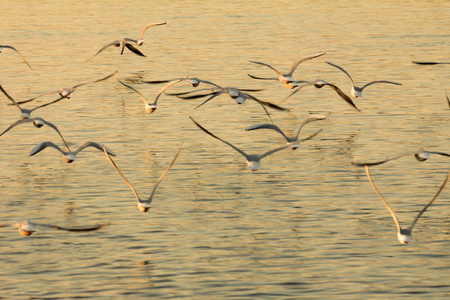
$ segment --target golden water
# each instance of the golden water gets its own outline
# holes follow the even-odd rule
[[[57,134],[48,127],[37,129],[30,124],[18,126],[0,138],[0,224],[9,224],[26,219],[63,226],[78,226],[108,222],[112,225],[97,232],[77,234],[44,229],[27,238],[19,235],[15,228],[1,228],[0,251],[0,298],[70,298],[81,297],[114,299],[157,298],[217,299],[222,298],[255,299],[331,298],[352,299],[448,298],[450,291],[449,187],[415,225],[413,243],[404,247],[397,242],[393,220],[368,183],[363,169],[352,166],[353,161],[377,160],[420,148],[450,152],[449,126],[450,112],[444,96],[450,81],[449,65],[421,66],[410,63],[414,60],[449,61],[449,1],[377,1],[323,1],[134,1],[38,1],[10,1],[2,4],[0,23],[1,44],[14,45],[34,68],[32,72],[12,50],[0,53],[0,83],[17,101],[120,71],[113,79],[78,88],[71,98],[32,113],[56,124],[73,149],[88,139],[104,143],[117,154],[116,163],[144,199],[150,195],[153,185],[172,159],[183,140],[184,149],[156,193],[151,211],[145,214],[138,211],[133,194],[100,151],[91,148],[81,152],[74,164],[66,164],[54,149],[47,149],[30,158],[27,153],[37,144],[49,139],[62,146]],[[249,102],[240,106],[224,95],[195,110],[201,100],[184,101],[163,95],[154,114],[147,114],[138,95],[122,86],[116,79],[126,80],[151,100],[161,86],[138,84],[135,79],[154,80],[192,76],[237,88],[266,88],[254,96],[278,104],[291,92],[277,82],[257,81],[246,75],[274,76],[270,69],[247,62],[253,60],[268,63],[284,71],[299,57],[326,51],[327,55],[301,64],[294,77],[303,80],[325,79],[350,94],[350,83],[343,73],[324,63],[328,60],[344,67],[359,85],[375,79],[398,81],[404,85],[373,85],[355,102],[362,112],[356,112],[329,89],[306,88],[281,105],[291,108],[289,113],[270,110],[275,123],[288,132],[294,132],[300,122],[312,112],[327,113],[328,119],[306,125],[303,137],[323,128],[323,132],[294,151],[287,149],[263,159],[260,171],[251,172],[238,152],[198,130],[187,116],[192,116],[207,129],[250,153],[262,153],[285,143],[274,131],[243,131],[248,126],[268,121],[259,105]],[[375,182],[396,211],[403,225],[407,227],[422,207],[433,196],[449,168],[449,160],[435,155],[431,161],[420,163],[410,156],[372,169]],[[125,37],[137,38],[143,25],[164,20],[168,24],[147,30],[145,44],[139,48],[148,57],[142,58],[127,51],[120,57],[117,48],[110,48],[88,61],[105,43]],[[19,118],[18,110],[1,94],[0,128],[6,128]],[[180,84],[171,91],[189,90],[188,84]],[[54,99],[50,96],[26,107]]]

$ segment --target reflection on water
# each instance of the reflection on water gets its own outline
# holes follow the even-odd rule
[[[36,111],[37,116],[56,124],[72,148],[88,140],[102,142],[115,152],[122,171],[143,195],[150,194],[154,184],[170,162],[182,140],[185,147],[170,172],[158,188],[149,213],[138,212],[134,196],[103,154],[95,149],[81,151],[73,164],[66,164],[52,148],[31,157],[27,155],[36,144],[48,140],[62,144],[57,133],[49,128],[22,125],[2,136],[0,156],[1,224],[27,219],[67,226],[80,226],[110,221],[112,225],[97,232],[77,234],[43,229],[28,239],[3,227],[0,242],[1,298],[64,298],[87,297],[120,298],[297,298],[445,298],[450,289],[445,273],[449,267],[448,186],[416,224],[413,243],[405,247],[397,242],[391,217],[367,181],[363,168],[352,167],[351,162],[368,160],[375,161],[420,148],[449,152],[449,112],[444,93],[450,78],[448,65],[416,65],[410,61],[448,61],[448,1],[401,6],[382,0],[375,8],[369,1],[332,3],[208,1],[171,2],[137,1],[130,6],[116,0],[95,2],[46,1],[32,4],[21,1],[5,2],[0,25],[2,44],[15,46],[35,70],[31,71],[13,51],[0,52],[0,83],[15,99],[22,100],[119,71],[113,78],[77,89],[69,99]],[[121,85],[117,79],[132,85],[151,100],[162,86],[145,84],[140,81],[177,78],[190,75],[225,86],[265,90],[250,93],[260,99],[291,108],[289,112],[270,110],[274,123],[287,132],[295,132],[299,123],[311,113],[326,114],[328,119],[306,125],[300,136],[306,137],[323,128],[322,132],[293,151],[287,148],[265,158],[260,170],[251,173],[238,152],[200,131],[187,116],[191,116],[213,133],[250,153],[260,153],[286,143],[276,132],[243,130],[251,125],[269,122],[262,108],[254,103],[237,104],[225,94],[194,110],[203,99],[183,100],[163,94],[153,115],[146,113],[138,96]],[[434,193],[448,170],[448,159],[437,156],[423,163],[407,157],[371,169],[373,178],[404,224],[409,224]],[[325,56],[300,64],[293,77],[300,80],[324,79],[350,94],[349,79],[324,61],[341,64],[356,80],[355,85],[384,78],[404,85],[374,85],[354,101],[361,112],[354,111],[330,89],[305,88],[281,104],[290,91],[277,82],[253,80],[247,74],[271,74],[249,60],[265,62],[285,70],[300,57],[326,50]],[[147,30],[145,43],[139,48],[147,57],[110,49],[88,61],[105,43],[138,34],[144,24],[166,20],[167,25]],[[18,110],[1,95],[0,128],[6,128],[20,117]],[[192,91],[192,87],[180,83],[172,92]],[[22,106],[29,108],[47,101],[43,99]]]

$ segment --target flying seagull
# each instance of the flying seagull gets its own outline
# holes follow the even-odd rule
[[[71,163],[76,160],[76,158],[77,154],[83,150],[88,147],[93,147],[101,151],[103,151],[103,147],[105,147],[100,143],[91,141],[87,141],[78,147],[75,151],[71,151],[68,146],[68,151],[64,151],[58,146],[52,142],[48,141],[37,144],[31,151],[29,155],[32,156],[38,153],[48,147],[51,147],[59,151],[63,156],[64,161],[68,163]],[[115,156],[115,155],[110,149],[106,148],[109,154],[113,156]]]
[[[34,109],[27,109],[21,108],[19,104],[5,91],[1,85],[0,84],[0,89],[5,95],[8,99],[12,101],[13,105],[15,105],[21,112],[21,117],[24,119],[30,118],[31,113],[36,110],[40,108],[45,107],[49,105],[53,104],[62,100],[63,98],[62,97],[53,101],[41,105],[33,108]]]
[[[362,91],[367,87],[373,84],[380,83],[385,83],[398,85],[402,85],[403,84],[391,81],[382,80],[372,81],[368,83],[361,87],[356,87],[354,83],[352,78],[347,71],[346,71],[341,67],[337,65],[330,62],[325,62],[328,64],[337,68],[346,74],[350,80],[352,86],[351,93],[354,98],[362,97]]]
[[[401,154],[381,161],[369,163],[367,162],[360,163],[356,163],[352,162],[353,165],[358,166],[373,166],[378,165],[394,160],[407,156],[412,156],[412,155],[419,161],[426,161],[426,160],[431,158],[431,154],[436,154],[438,155],[450,157],[450,154],[444,153],[445,152],[430,151],[422,149],[419,149],[418,151]]]
[[[244,156],[247,162],[247,166],[253,171],[257,171],[260,167],[260,161],[267,156],[284,149],[290,146],[287,145],[282,147],[281,147],[268,151],[261,155],[249,155],[232,144],[218,137],[207,130],[199,124],[191,117],[190,117],[194,124],[203,131],[216,139],[217,139],[228,145],[243,156]]]
[[[65,98],[70,99],[70,95],[78,88],[82,86],[99,82],[108,79],[118,73],[118,71],[116,71],[111,74],[105,77],[87,82],[81,83],[68,88],[63,87],[57,90],[46,93],[27,100],[22,101],[18,101],[17,104],[21,104],[30,102],[41,97],[49,95],[58,93],[60,97],[60,98],[56,100],[58,101]],[[10,105],[15,105],[13,104],[7,104]]]
[[[119,169],[115,163],[110,156],[109,153],[106,148],[103,149],[106,155],[113,166],[126,183],[130,188],[136,197],[138,201],[137,206],[139,210],[143,212],[147,212],[150,209],[153,198],[157,188],[159,184],[163,179],[170,169],[176,160],[181,151],[183,143],[180,146],[178,151],[174,158],[168,167],[160,177],[157,181],[154,187],[150,196],[147,200],[142,200],[139,196],[134,188]]]
[[[443,183],[435,195],[428,203],[418,214],[414,220],[409,228],[401,228],[399,221],[395,213],[383,197],[375,185],[372,179],[369,170],[369,168],[366,164],[365,168],[367,176],[372,186],[385,205],[392,217],[396,225],[397,229],[397,237],[400,243],[405,244],[409,244],[412,240],[412,232],[413,228],[417,222],[420,217],[439,195],[444,188],[448,181],[450,176],[450,171],[447,175]]]
[[[50,122],[46,121],[43,119],[39,117],[36,118],[33,118],[21,119],[17,121],[10,125],[7,129],[3,131],[0,135],[1,136],[13,128],[21,124],[28,123],[32,122],[33,123],[35,127],[39,128],[45,125],[49,126],[57,132],[63,141],[67,148],[68,146],[66,142],[58,129],[55,125]]]
[[[288,137],[277,125],[268,123],[265,123],[251,126],[245,129],[247,131],[261,129],[271,129],[276,131],[282,135],[286,140],[287,141],[287,145],[294,150],[298,148],[300,142],[298,138],[301,130],[305,125],[311,122],[319,120],[323,120],[327,118],[328,117],[324,115],[314,114],[305,119],[300,126],[298,130],[296,135],[292,137]],[[310,139],[319,133],[322,130],[320,130],[307,138],[300,141],[304,141]]]
[[[303,81],[298,81],[296,82],[292,76],[299,64],[305,61],[324,55],[326,52],[316,54],[302,57],[294,62],[287,73],[282,73],[270,65],[265,63],[253,61],[249,61],[252,63],[261,65],[266,66],[273,70],[279,76],[270,78],[259,77],[248,74],[248,76],[255,79],[264,80],[272,80],[279,81],[287,87],[291,89],[297,87],[299,83],[305,82]]]
[[[140,96],[144,103],[146,112],[148,113],[152,113],[156,110],[157,106],[158,99],[159,99],[163,92],[175,84],[187,78],[180,78],[182,79],[177,79],[167,84],[159,90],[155,97],[155,100],[151,103],[149,104],[146,98],[137,90],[131,86],[119,80],[121,84],[137,93]]]
[[[40,230],[36,227],[46,227],[58,230],[62,230],[72,232],[85,232],[98,230],[102,228],[107,227],[109,223],[93,226],[83,227],[70,227],[72,228],[57,226],[58,225],[42,224],[33,222],[26,220],[21,222],[12,224],[0,224],[0,227],[17,227],[20,233],[25,236],[29,236],[35,232]]]
[[[300,85],[289,95],[283,100],[280,102],[283,102],[293,95],[295,94],[305,87],[313,85],[317,88],[321,88],[324,86],[328,86],[332,89],[348,104],[358,111],[361,111],[356,106],[350,97],[343,92],[340,88],[333,84],[332,84],[320,79],[316,79],[316,80],[310,82],[306,82]]]

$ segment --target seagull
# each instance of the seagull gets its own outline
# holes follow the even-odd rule
[[[17,107],[21,112],[21,116],[23,119],[27,119],[31,117],[32,116],[30,116],[32,112],[38,109],[55,103],[58,102],[63,99],[62,97],[51,102],[43,104],[32,109],[27,109],[21,108],[17,102],[5,91],[1,85],[0,84],[0,89],[5,95],[8,99],[12,101],[13,105],[17,106]]]
[[[383,197],[375,185],[370,175],[369,171],[369,167],[366,165],[365,167],[366,173],[371,184],[374,189],[385,205],[392,217],[396,225],[397,229],[397,238],[401,244],[409,244],[412,240],[412,230],[415,225],[420,217],[439,195],[444,188],[448,181],[450,176],[450,171],[447,175],[443,183],[435,195],[428,203],[418,214],[412,223],[410,227],[405,229],[401,228],[399,221],[395,213]]]
[[[261,129],[271,129],[276,131],[282,135],[286,140],[287,141],[287,145],[294,150],[298,148],[299,146],[300,140],[299,142],[298,137],[303,126],[311,122],[319,120],[323,120],[327,118],[327,116],[318,114],[315,114],[311,115],[303,121],[298,130],[296,136],[292,137],[288,137],[277,125],[266,123],[251,126],[245,129],[247,131]],[[310,139],[319,133],[322,130],[320,130],[307,138],[300,141],[304,141]]]
[[[384,160],[376,162],[370,163],[364,162],[366,163],[354,163],[352,162],[353,165],[358,166],[373,166],[382,164],[392,160],[395,160],[405,156],[409,156],[414,155],[415,158],[419,161],[426,161],[426,160],[431,158],[431,154],[436,154],[438,155],[450,157],[450,154],[444,153],[445,152],[430,151],[422,149],[420,149],[416,151],[411,153],[406,153]]]
[[[155,99],[153,103],[149,104],[148,102],[142,94],[134,88],[130,86],[119,80],[121,84],[137,93],[140,96],[144,103],[147,113],[152,113],[156,110],[157,106],[157,102],[163,92],[170,87],[187,78],[183,78],[175,80],[169,83],[159,90],[155,97]]]
[[[247,166],[253,171],[257,171],[260,167],[260,160],[272,154],[288,147],[287,145],[282,147],[281,147],[268,151],[261,155],[249,155],[232,144],[218,137],[210,132],[204,128],[199,124],[191,117],[190,117],[194,124],[206,133],[215,138],[221,141],[229,146],[245,157],[247,162]]]
[[[156,26],[164,25],[167,23],[165,22],[159,22],[157,23],[151,23],[146,25],[142,28],[140,36],[136,43],[139,47],[140,46],[144,43],[144,34],[148,28]]]
[[[298,86],[299,83],[303,83],[305,81],[295,81],[292,76],[299,64],[305,61],[324,55],[327,52],[324,52],[320,53],[303,57],[294,62],[288,72],[283,74],[270,65],[265,63],[253,61],[249,62],[269,67],[271,69],[277,73],[278,77],[268,78],[257,77],[252,75],[248,74],[248,76],[255,79],[266,80],[278,80],[288,88],[292,89]]]
[[[17,121],[10,125],[7,129],[3,131],[0,135],[1,136],[13,128],[21,124],[32,122],[33,122],[34,126],[38,128],[43,127],[41,126],[46,125],[54,129],[59,135],[63,141],[67,148],[69,147],[58,129],[55,125],[50,122],[46,121],[43,119],[39,117],[36,118],[33,118],[21,119]]]
[[[143,53],[133,46],[131,43],[133,43],[137,44],[137,40],[129,39],[130,38],[125,38],[122,40],[114,40],[114,41],[107,44],[100,49],[94,56],[89,59],[91,59],[106,49],[112,46],[119,47],[120,49],[120,54],[122,55],[126,46],[129,50],[139,56],[147,57],[143,54]]]
[[[111,74],[105,77],[91,81],[75,85],[69,88],[61,88],[55,91],[52,91],[27,100],[17,102],[17,104],[21,104],[30,102],[41,97],[49,95],[58,93],[61,98],[56,100],[58,100],[58,101],[65,98],[70,99],[70,95],[78,88],[82,86],[99,82],[108,79],[118,73],[118,71],[116,71]],[[15,105],[13,104],[8,104],[11,105]]]
[[[15,51],[22,59],[28,66],[31,70],[33,70],[32,68],[25,59],[19,52],[19,51],[14,48],[14,47],[7,45],[0,45],[0,53],[3,53],[1,52],[5,50],[3,49],[11,49]]]
[[[270,120],[273,122],[271,117],[269,113],[266,108],[266,106],[277,110],[289,111],[289,109],[281,107],[275,104],[257,99],[257,98],[247,93],[242,92],[242,90],[235,88],[227,88],[220,87],[212,89],[210,93],[201,95],[185,96],[181,96],[177,95],[178,98],[185,99],[194,99],[209,96],[206,100],[195,108],[196,109],[218,96],[225,93],[229,95],[229,97],[235,100],[237,104],[243,104],[247,99],[255,101],[262,106]]]
[[[102,151],[104,146],[100,143],[91,141],[87,141],[78,147],[76,151],[71,151],[68,146],[68,152],[63,150],[58,146],[52,142],[48,141],[37,144],[31,151],[29,155],[32,156],[38,153],[48,147],[52,147],[59,151],[63,156],[64,161],[68,163],[71,163],[76,160],[76,155],[81,151],[88,147],[93,147],[98,149],[98,150]],[[110,149],[106,148],[109,154],[113,156],[115,156],[115,155]]]
[[[283,102],[293,95],[300,91],[302,88],[308,86],[313,85],[317,88],[321,88],[324,86],[328,86],[332,89],[345,101],[351,106],[358,111],[361,111],[356,106],[350,97],[343,92],[342,92],[340,88],[333,84],[332,84],[320,79],[316,79],[316,80],[310,82],[306,82],[300,85],[289,95],[283,100],[280,102]]]
[[[47,224],[40,224],[26,220],[21,222],[13,224],[0,224],[0,227],[17,227],[20,233],[25,236],[29,236],[35,232],[40,230],[36,227],[46,227],[58,230],[63,230],[73,232],[84,232],[98,230],[102,228],[107,227],[109,223],[86,227],[74,227],[70,228]]]
[[[138,209],[142,212],[146,212],[150,209],[153,198],[154,195],[159,184],[163,179],[170,169],[176,160],[178,156],[181,151],[183,143],[180,146],[178,151],[174,158],[168,167],[160,177],[157,181],[148,200],[141,200],[141,199],[134,188],[119,169],[115,163],[112,159],[109,154],[110,154],[105,147],[103,149],[106,155],[116,170],[130,188],[136,197],[138,201],[137,205]]]
[[[367,87],[373,84],[378,83],[386,83],[398,85],[402,85],[403,84],[391,81],[382,80],[372,81],[366,84],[360,88],[355,86],[353,80],[347,71],[346,71],[341,67],[335,64],[326,61],[326,63],[339,69],[347,75],[350,80],[352,87],[351,93],[353,97],[358,98],[358,97],[362,97],[362,91]]]

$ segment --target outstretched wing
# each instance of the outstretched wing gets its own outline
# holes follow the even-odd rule
[[[147,57],[144,54],[132,45],[128,43],[126,43],[125,46],[132,52],[140,56]]]
[[[36,225],[41,226],[47,227],[58,230],[63,230],[73,232],[85,232],[98,230],[105,227],[109,226],[109,223],[102,224],[94,226],[82,227],[70,227],[72,228],[57,226],[58,225],[43,224],[39,224],[35,223]]]
[[[176,160],[180,153],[182,149],[183,144],[182,142],[177,153],[172,161],[169,165],[168,167],[160,177],[156,183],[149,198],[147,202],[150,204],[151,204],[153,197],[159,184],[163,179],[170,169]]]
[[[354,87],[354,83],[352,78],[346,70],[345,70],[341,67],[333,63],[326,61],[326,63],[337,68],[346,74],[350,80],[353,87]]]
[[[164,25],[167,23],[165,22],[159,22],[157,23],[151,23],[146,25],[142,28],[141,33],[139,39],[139,40],[143,40],[144,35],[146,30],[151,27],[157,26]]]
[[[141,201],[137,192],[132,185],[126,178],[123,174],[119,169],[115,163],[112,159],[109,154],[109,152],[106,147],[102,147],[104,148],[102,149],[105,153],[105,154],[113,166],[126,183],[130,188],[139,202],[141,202]]]
[[[249,61],[249,62],[261,65],[266,66],[273,70],[274,71],[280,76],[283,75],[280,72],[270,65],[265,63],[253,61]],[[275,79],[278,80],[278,78]]]
[[[403,84],[391,81],[381,80],[376,80],[378,81],[373,81],[368,83],[361,87],[361,91],[362,90],[369,86],[373,84],[381,83],[385,83],[398,85],[402,85]]]
[[[289,70],[287,74],[288,76],[292,76],[293,72],[295,71],[299,64],[305,61],[321,56],[325,54],[327,52],[324,52],[316,54],[313,55],[305,56],[299,59],[292,64],[290,69]]]
[[[245,129],[247,131],[255,130],[260,129],[269,129],[277,131],[279,133],[288,141],[288,137],[285,134],[277,125],[268,123],[263,123],[261,124],[253,125]]]
[[[199,124],[191,117],[190,118],[199,129],[200,127],[200,129],[214,138],[219,140],[226,144],[235,150],[242,155],[247,159],[248,157],[248,155],[244,152],[232,144],[218,137],[210,132],[204,128]]]
[[[343,92],[342,91],[341,89],[334,85],[329,83],[325,85],[327,85],[332,89],[345,101],[351,106],[355,109],[360,112],[360,109],[358,109],[350,97]]]
[[[435,195],[429,202],[419,213],[412,223],[409,229],[412,230],[415,225],[420,217],[433,202],[439,195],[441,193],[448,181],[450,176],[450,172],[449,172],[446,177],[443,183]]]
[[[31,150],[29,155],[32,156],[38,153],[48,147],[50,147],[54,148],[60,152],[64,155],[66,154],[61,148],[52,142],[48,141],[44,142],[43,142],[37,145]]]
[[[92,58],[96,56],[103,51],[108,48],[112,46],[119,47],[121,42],[120,40],[116,40],[103,46]]]
[[[29,68],[33,70],[32,68],[22,55],[21,55],[19,51],[13,47],[8,45],[0,45],[0,48],[8,48],[14,50],[22,59],[28,66]]]
[[[102,144],[97,142],[89,141],[87,141],[80,145],[77,150],[74,151],[75,154],[79,153],[79,152],[88,147],[93,147],[101,151],[103,151],[105,148],[109,155],[115,156],[115,154],[108,148]]]

